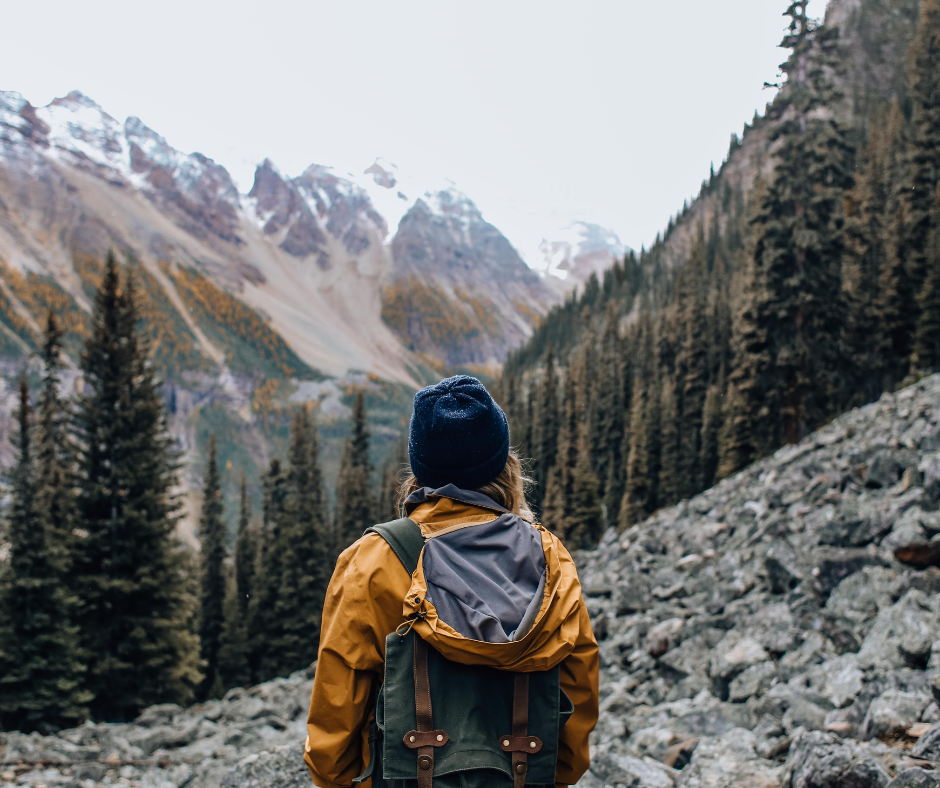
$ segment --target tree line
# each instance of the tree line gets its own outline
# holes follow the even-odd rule
[[[356,394],[352,433],[344,449],[331,518],[319,463],[319,440],[314,410],[301,406],[293,416],[287,460],[272,459],[264,475],[261,518],[255,518],[243,475],[235,550],[228,556],[215,437],[210,442],[198,531],[201,549],[196,556],[176,534],[181,514],[180,457],[167,430],[167,409],[141,325],[132,270],[123,275],[114,253],[109,253],[94,301],[90,331],[80,358],[81,390],[72,400],[61,397],[62,331],[53,313],[47,317],[41,351],[42,378],[33,404],[24,371],[18,385],[16,456],[7,526],[8,558],[0,570],[0,725],[4,729],[55,729],[84,721],[128,721],[151,704],[220,697],[227,689],[273,678],[305,667],[316,658],[323,598],[337,555],[375,521],[393,519],[396,467],[383,468],[381,492],[374,494],[363,392]]]
[[[628,255],[548,315],[527,346],[512,354],[505,366],[498,393],[514,427],[514,441],[531,461],[535,501],[545,523],[575,548],[594,545],[605,525],[630,526],[656,510],[699,492],[783,444],[796,442],[844,409],[867,402],[940,366],[940,0],[924,0],[906,63],[906,96],[875,104],[870,115],[851,126],[841,120],[843,59],[838,30],[808,20],[804,0],[788,6],[786,83],[768,110],[747,129],[766,133],[773,167],[747,196],[721,172],[703,183],[702,192],[716,207],[709,222],[699,219],[682,266],[666,266],[665,244],[679,223],[693,221],[688,205],[650,250]],[[742,143],[732,138],[732,155]]]

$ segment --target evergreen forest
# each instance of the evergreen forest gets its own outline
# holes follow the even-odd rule
[[[545,525],[562,536],[569,548],[593,546],[606,526],[630,527],[657,509],[692,496],[787,443],[793,444],[837,415],[940,367],[940,1],[866,3],[847,41],[839,28],[808,19],[804,1],[789,3],[782,90],[740,138],[733,136],[728,158],[648,250],[630,254],[549,314],[528,344],[509,356],[499,386],[499,397],[510,419],[521,454],[530,458],[534,501]],[[885,31],[872,23],[878,10],[898,25],[894,40],[904,41],[886,90],[876,91],[853,62],[853,51],[887,51]],[[743,160],[753,182],[741,177]]]
[[[260,682],[307,667],[316,657],[323,599],[337,555],[372,523],[394,517],[395,469],[384,467],[379,494],[372,492],[368,429],[362,391],[356,395],[353,432],[344,449],[333,514],[328,510],[315,411],[304,405],[293,413],[287,458],[272,460],[263,477],[263,497],[258,518],[242,472],[234,550],[229,552],[215,436],[211,436],[197,534],[201,547],[197,556],[177,534],[181,515],[180,458],[167,431],[167,407],[139,310],[134,270],[109,253],[95,299],[89,335],[81,355],[83,392],[71,401],[60,396],[60,374],[63,364],[63,329],[51,310],[44,328],[39,391],[32,395],[25,374],[19,379],[16,439],[17,455],[7,525],[9,556],[0,573],[0,724],[4,730],[52,730],[86,721],[130,721],[146,706],[166,702],[182,704],[221,696],[230,688]]]
[[[493,390],[510,420],[513,444],[529,464],[532,508],[571,550],[594,547],[607,527],[627,529],[660,508],[696,494],[785,444],[795,443],[839,413],[940,368],[940,0],[865,0],[865,9],[890,6],[893,29],[858,18],[849,32],[807,18],[806,0],[788,4],[782,85],[765,112],[733,137],[727,158],[648,249],[630,253],[546,315],[527,344],[511,353]],[[78,335],[52,307],[43,325],[39,380],[20,377],[15,418],[16,458],[5,525],[6,557],[0,565],[0,730],[50,731],[92,720],[126,722],[154,703],[188,704],[305,668],[316,658],[322,602],[338,555],[371,524],[395,519],[399,470],[407,464],[403,440],[391,462],[373,467],[364,392],[355,393],[351,433],[345,440],[331,497],[324,477],[317,407],[294,407],[284,456],[271,459],[261,475],[260,496],[251,496],[243,467],[237,496],[226,497],[226,469],[214,434],[208,440],[194,552],[181,537],[181,456],[168,431],[169,411],[157,332],[146,311],[148,281],[111,251],[105,261],[86,261],[101,272],[90,317]],[[269,352],[272,370],[288,374],[300,363],[238,308],[197,278],[167,270],[183,286],[190,309],[216,310]],[[67,352],[80,350],[81,391],[64,397],[59,383]],[[876,75],[858,67],[855,57],[861,46],[884,58]]]

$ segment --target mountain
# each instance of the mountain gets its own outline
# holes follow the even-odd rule
[[[539,246],[544,269],[555,277],[545,279],[563,292],[568,292],[576,287],[585,285],[592,274],[600,276],[629,251],[615,232],[599,225],[582,221],[576,221],[552,235],[552,239],[543,239]]]
[[[402,217],[391,245],[394,267],[391,281],[383,293],[383,317],[409,347],[444,359],[449,365],[498,363],[505,359],[505,348],[519,345],[531,335],[532,326],[541,316],[541,305],[554,303],[558,298],[536,273],[527,267],[511,244],[494,226],[485,221],[476,205],[459,191],[449,189],[417,199],[412,208]]]
[[[592,767],[578,785],[647,788],[806,788],[810,786],[903,788],[936,784],[930,773],[940,769],[940,683],[937,678],[940,604],[940,569],[899,561],[940,533],[940,374],[843,416],[826,427],[701,494],[622,533],[608,530],[599,549],[575,554],[593,629],[600,644],[600,720],[592,736]],[[301,756],[314,667],[186,709],[169,704],[147,708],[133,724],[87,724],[51,735],[0,733],[0,785],[111,785],[120,777],[130,786],[162,785],[195,788],[298,788],[310,783]]]
[[[127,258],[137,280],[141,311],[173,412],[171,427],[190,457],[188,486],[198,487],[200,462],[210,432],[220,433],[220,457],[258,481],[258,469],[283,448],[288,410],[305,400],[320,403],[327,478],[334,473],[355,387],[366,387],[371,401],[376,464],[384,460],[408,413],[411,390],[453,368],[502,362],[508,350],[529,338],[533,326],[560,297],[522,261],[500,230],[487,223],[470,199],[445,183],[435,192],[401,194],[402,185],[378,163],[357,176],[341,177],[330,168],[313,164],[297,177],[285,177],[269,159],[258,165],[250,191],[242,195],[226,169],[201,153],[184,154],[135,116],[119,121],[78,91],[38,108],[16,93],[0,91],[0,376],[0,406],[5,418],[12,404],[10,381],[36,348],[40,327],[50,307],[63,319],[70,364],[65,383],[80,386],[75,364],[88,329],[90,305],[108,247]],[[0,442],[0,462],[11,460],[6,436]]]

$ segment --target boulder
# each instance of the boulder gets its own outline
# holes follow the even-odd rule
[[[918,739],[912,750],[912,755],[936,762],[940,762],[940,723],[934,723],[929,730]]]
[[[871,703],[862,725],[861,736],[865,740],[888,735],[905,733],[914,723],[919,721],[921,714],[931,701],[929,696],[889,689]]]
[[[221,788],[310,788],[310,775],[304,764],[302,743],[277,747],[269,751],[250,755],[239,762],[221,781]]]
[[[888,788],[940,788],[940,776],[933,772],[928,772],[923,769],[915,767],[899,772],[889,784]]]
[[[842,741],[832,734],[815,731],[801,733],[796,736],[789,750],[787,761],[787,771],[781,783],[782,788],[874,788],[888,785],[891,779],[883,766],[863,749],[851,743]]]

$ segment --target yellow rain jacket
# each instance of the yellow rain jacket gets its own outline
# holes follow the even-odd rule
[[[560,665],[560,685],[575,707],[560,736],[556,775],[557,785],[574,785],[589,767],[589,735],[597,722],[599,657],[576,569],[568,552],[553,534],[535,525],[543,549],[545,562],[544,596],[534,622],[520,640],[495,643],[469,639],[441,620],[427,596],[422,557],[411,578],[383,537],[370,532],[340,555],[326,595],[322,619],[319,653],[309,715],[305,760],[315,784],[321,788],[348,788],[365,769],[369,760],[368,735],[373,712],[374,691],[383,681],[386,636],[419,609],[418,598],[425,617],[414,625],[415,632],[447,659],[462,664],[484,665],[516,672],[544,671]],[[450,487],[437,491],[426,490],[423,502],[406,504],[408,517],[419,525],[426,539],[455,530],[494,522],[505,510],[480,504],[480,494],[463,494],[475,503],[448,497]],[[361,785],[371,788],[371,780]]]

